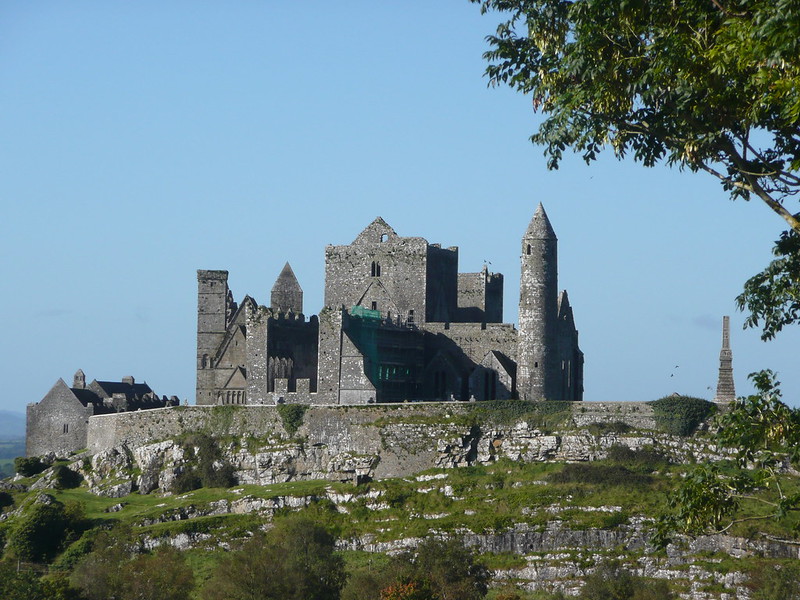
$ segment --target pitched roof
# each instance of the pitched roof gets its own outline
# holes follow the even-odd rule
[[[110,397],[117,393],[122,393],[128,398],[140,398],[149,393],[152,395],[153,391],[147,383],[134,383],[102,381],[94,380],[91,385],[96,385],[104,393],[106,397]]]

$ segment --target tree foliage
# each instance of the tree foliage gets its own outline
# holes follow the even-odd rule
[[[38,501],[9,530],[7,550],[10,556],[20,560],[35,562],[48,562],[64,547],[66,542],[77,537],[86,526],[82,506],[76,503],[63,504],[53,499]]]
[[[335,539],[328,531],[307,518],[291,516],[277,523],[274,528],[265,534],[255,536],[240,551],[232,553],[221,562],[203,592],[203,599],[211,600],[337,600],[346,578],[343,559],[335,553]]]
[[[186,467],[175,479],[172,485],[172,491],[176,493],[183,493],[204,487],[231,487],[237,483],[233,466],[223,460],[223,455],[217,441],[211,436],[205,433],[198,432],[192,434],[182,441],[181,445],[190,459]]]
[[[15,472],[26,477],[32,476],[40,473],[46,469],[47,465],[41,461],[39,457],[17,457],[14,461]]]
[[[86,600],[189,600],[194,586],[194,576],[181,553],[170,546],[163,546],[150,553],[134,553],[129,530],[122,528],[100,533],[95,539],[93,551],[84,557],[72,573],[71,583],[80,590]]]
[[[750,375],[758,393],[736,400],[729,411],[719,415],[717,441],[720,446],[735,449],[736,472],[725,471],[717,464],[700,465],[687,475],[678,490],[670,499],[671,513],[662,517],[656,541],[662,545],[669,541],[670,532],[677,531],[693,535],[704,533],[722,533],[739,523],[782,519],[789,513],[800,510],[800,493],[789,492],[785,482],[787,465],[797,466],[800,461],[800,411],[790,408],[782,402],[780,389],[774,373],[767,370]]]
[[[487,592],[490,575],[488,569],[479,562],[473,550],[464,546],[460,539],[439,540],[434,538],[428,538],[419,545],[415,554],[407,554],[399,558],[397,581],[381,592],[392,598],[407,598],[417,600],[478,600],[484,598]]]
[[[531,96],[534,109],[545,115],[531,141],[544,147],[549,168],[557,168],[567,147],[579,152],[587,163],[608,147],[620,159],[628,156],[648,167],[662,162],[712,174],[734,198],[759,198],[789,226],[774,252],[781,258],[747,284],[738,304],[752,312],[747,324],[764,323],[764,338],[769,338],[785,324],[797,321],[800,280],[790,267],[800,261],[800,214],[796,205],[800,182],[800,5],[794,0],[692,0],[673,2],[646,0],[470,0],[481,5],[482,12],[499,10],[505,19],[488,39],[491,49],[485,54],[490,85],[506,85]]]
[[[714,413],[716,409],[715,405],[707,400],[686,396],[677,395],[669,396],[648,403],[653,408],[655,421],[658,428],[670,434],[681,436],[688,436],[694,433],[700,424]]]
[[[578,597],[579,600],[672,600],[678,597],[669,588],[668,584],[662,580],[651,580],[637,576],[625,569],[617,562],[612,561],[600,564],[594,572],[586,577],[585,583]]]
[[[749,313],[745,324],[750,327],[759,327],[763,321],[762,340],[772,339],[785,326],[800,320],[800,234],[792,230],[782,233],[773,250],[775,258],[763,271],[749,279],[745,284],[743,293],[736,298],[739,309]]]

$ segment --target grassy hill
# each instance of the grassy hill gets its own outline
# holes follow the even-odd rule
[[[296,454],[311,463],[322,460],[324,446],[296,428],[266,449],[246,437],[237,440],[223,427],[194,432],[143,448],[118,447],[93,457],[79,456],[47,466],[29,460],[30,477],[0,485],[0,541],[6,541],[5,558],[23,557],[32,573],[48,572],[63,583],[78,565],[105,564],[100,573],[126,570],[108,559],[108,537],[118,538],[117,561],[160,560],[155,548],[175,547],[170,562],[186,563],[196,583],[193,599],[208,600],[204,589],[219,565],[230,565],[238,547],[263,531],[303,515],[333,535],[350,578],[340,600],[378,600],[375,583],[396,567],[396,556],[437,539],[460,540],[493,575],[489,600],[552,600],[582,593],[585,580],[596,586],[598,573],[626,572],[660,581],[660,595],[636,596],[656,600],[680,597],[695,600],[787,598],[785,591],[760,593],[778,582],[800,581],[800,570],[795,563],[800,542],[798,513],[790,509],[775,520],[768,489],[755,483],[739,505],[753,520],[733,520],[723,535],[677,536],[663,549],[653,543],[659,516],[672,510],[670,504],[706,464],[721,475],[721,485],[752,476],[736,467],[707,420],[713,408],[703,400],[669,398],[654,402],[643,429],[616,420],[598,421],[601,407],[530,407],[519,403],[465,408],[465,415],[447,411],[446,419],[468,419],[466,427],[446,429],[437,414],[390,410],[368,426],[430,441],[423,451],[446,457],[449,445],[466,447],[463,439],[453,439],[453,432],[472,437],[476,429],[492,432],[489,446],[468,461],[412,462],[443,467],[421,470],[416,466],[384,479],[353,478],[346,484],[338,468],[298,471],[281,457]],[[420,446],[396,436],[379,439],[396,454],[378,454],[373,459],[419,458]],[[800,478],[783,469],[780,492],[788,498],[800,497]],[[544,439],[570,447],[559,455],[537,450]],[[546,432],[531,432],[530,421],[546,417]],[[244,447],[248,469],[232,467]],[[351,453],[326,457],[332,462],[359,458]],[[3,574],[17,572],[0,560],[0,590]],[[268,485],[235,484],[239,481],[285,481]],[[152,493],[128,493],[133,484],[145,487]],[[209,411],[210,417],[233,416],[232,411]],[[150,458],[137,462],[129,458],[142,450]],[[337,481],[311,478],[327,474]]]
[[[254,532],[290,513],[307,514],[333,532],[353,574],[431,535],[462,538],[480,554],[482,562],[494,571],[495,596],[504,585],[516,587],[519,598],[545,597],[537,594],[559,590],[576,591],[590,569],[608,559],[620,560],[634,572],[657,573],[677,592],[703,598],[735,597],[743,579],[783,562],[766,551],[740,552],[734,537],[697,545],[686,539],[673,546],[668,553],[656,551],[648,544],[656,516],[665,510],[678,481],[690,466],[670,464],[666,457],[648,449],[635,451],[621,447],[604,460],[587,463],[521,463],[505,459],[488,466],[430,470],[408,478],[382,480],[359,485],[316,481],[290,482],[266,486],[242,485],[227,488],[203,488],[182,494],[133,494],[120,498],[98,497],[84,487],[11,492],[14,504],[4,510],[25,514],[43,491],[70,507],[81,506],[88,529],[65,543],[52,565],[68,569],[88,550],[97,531],[119,523],[130,530],[143,548],[171,544],[181,547],[201,587],[221,557]],[[767,532],[777,538],[790,538],[800,525],[800,519],[789,514],[783,521],[768,525]],[[52,477],[52,470],[22,481],[30,486]],[[752,536],[744,524],[730,532],[734,536]],[[0,525],[10,535],[15,517]],[[800,491],[800,484],[792,479],[790,492]]]

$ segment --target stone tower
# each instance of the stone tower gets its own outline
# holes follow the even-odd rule
[[[723,316],[722,347],[720,353],[720,363],[718,381],[714,402],[725,402],[735,400],[735,390],[733,377],[732,358],[732,352],[730,348],[729,316]]]
[[[214,404],[213,391],[215,385],[213,368],[215,355],[226,335],[229,299],[228,278],[228,272],[220,270],[197,270],[198,284],[198,315],[197,338],[197,369],[196,398],[197,404]]]
[[[521,399],[532,400],[558,400],[558,383],[557,326],[558,312],[557,239],[543,207],[540,203],[522,239],[518,342],[517,355],[517,389]]]
[[[271,309],[275,311],[288,313],[303,314],[303,292],[295,275],[289,263],[287,262],[278,277],[271,291]]]

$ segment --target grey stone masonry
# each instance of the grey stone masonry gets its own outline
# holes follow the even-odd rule
[[[718,381],[714,402],[726,402],[735,400],[736,396],[733,376],[732,357],[732,351],[730,347],[730,320],[729,316],[723,316],[722,341],[722,347],[720,353],[720,363]]]
[[[87,447],[87,436],[89,417],[104,414],[134,411],[141,411],[178,405],[176,396],[159,398],[146,383],[137,383],[131,375],[117,382],[92,380],[87,386],[84,372],[79,369],[74,376],[72,389],[60,378],[47,394],[38,402],[27,405],[26,434],[26,456],[37,456],[53,453],[58,457],[64,457]]]
[[[522,277],[520,289],[520,329],[502,321],[503,274],[489,272],[486,266],[478,272],[459,273],[459,250],[417,237],[400,236],[381,216],[375,219],[349,244],[325,247],[324,305],[318,316],[303,317],[303,291],[288,261],[273,286],[269,305],[263,307],[247,295],[238,307],[227,286],[227,271],[198,270],[197,404],[362,404],[428,400],[486,400],[519,396],[531,400],[583,400],[583,358],[567,293],[558,294],[557,265],[557,238],[540,204],[522,240]]]
[[[556,391],[558,294],[557,255],[557,238],[542,205],[540,203],[522,239],[519,314],[519,336],[517,357],[518,367],[518,391],[521,398],[531,400],[560,399]]]

